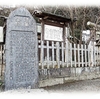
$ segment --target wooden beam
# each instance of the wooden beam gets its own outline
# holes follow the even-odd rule
[[[61,27],[65,26],[63,25],[65,24],[61,24],[58,22],[46,20],[42,20],[44,21],[44,24],[56,26]]]

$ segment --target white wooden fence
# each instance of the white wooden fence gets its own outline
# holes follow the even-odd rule
[[[38,40],[38,50],[39,66],[39,73],[42,79],[43,78],[47,78],[51,75],[53,76],[58,75],[56,76],[64,75],[62,76],[67,75],[68,75],[70,71],[69,69],[70,67],[74,68],[79,67],[87,67],[96,66],[100,66],[100,52],[99,48],[94,46],[92,47],[91,47],[84,45],[79,46],[79,44],[75,45],[77,44],[67,43],[69,42],[64,42],[48,41]],[[0,56],[1,61],[0,62],[1,62],[0,69],[0,74],[1,76],[4,71],[4,68],[5,64],[3,62],[3,57],[4,57],[2,53],[5,52],[2,49],[2,45],[0,48],[1,48],[0,52],[1,52]]]
[[[90,48],[89,46],[83,45],[79,46],[79,44],[75,45],[77,44],[68,43],[70,44],[63,42],[47,41],[39,41],[40,43],[39,47],[38,45],[39,51],[39,68],[42,69],[58,68],[67,67],[80,67],[95,66],[99,66],[100,64],[100,52],[97,46],[96,48],[95,46]]]

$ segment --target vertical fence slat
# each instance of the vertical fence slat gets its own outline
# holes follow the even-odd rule
[[[97,63],[98,61],[97,66],[99,66],[99,51],[97,47]]]
[[[47,67],[49,70],[49,41],[47,41]]]
[[[90,50],[88,45],[88,65],[90,68]]]
[[[78,46],[78,67],[80,67],[80,54],[79,43]]]
[[[41,54],[40,60],[42,68],[43,70],[44,68],[43,64],[44,62],[43,63],[44,59],[44,50],[43,45],[44,47],[44,43],[45,42],[41,41],[41,52],[40,56]]]
[[[82,64],[82,68],[84,66],[83,61],[83,45],[81,45],[81,52],[82,54],[81,55],[82,59],[81,57],[82,61],[81,59]]]
[[[94,52],[92,47],[91,50],[91,64],[92,62],[91,66],[94,66]]]
[[[96,46],[96,66],[98,66],[98,48]]]
[[[70,64],[72,68],[72,43],[70,43],[70,60],[71,64]]]
[[[97,48],[95,46],[95,66],[97,66]]]
[[[2,66],[0,61],[0,76],[2,76]],[[1,56],[0,54],[2,60],[2,45],[0,46],[1,50],[0,48],[1,54]]]
[[[97,66],[99,66],[99,49],[97,47],[97,60],[98,58],[97,62],[98,62]]]
[[[100,52],[98,47],[98,65],[100,65]]]
[[[3,58],[4,52],[3,54],[3,49],[4,45],[2,45],[2,73],[1,77],[3,74],[4,68],[3,63],[4,59]]]
[[[98,51],[98,67],[99,65],[99,49],[97,49]]]
[[[87,53],[86,45],[85,46],[85,67],[87,67],[87,54],[86,51]]]
[[[62,45],[62,67],[64,67],[64,43],[62,41],[61,45],[62,43],[61,47]]]
[[[44,29],[44,22],[42,22],[41,25],[42,26],[41,33],[41,46],[40,51],[41,49],[40,53],[41,51],[40,58],[40,63],[42,67],[40,68],[44,69],[44,64],[43,66],[44,62],[44,43],[43,39]]]
[[[95,66],[97,66],[97,48],[95,46]]]
[[[54,69],[54,41],[52,41],[52,63]]]
[[[56,57],[58,68],[60,68],[60,64],[59,55],[60,57],[59,48],[59,42],[56,42],[57,49],[56,52]]]
[[[96,66],[96,49],[94,45],[94,66]]]
[[[97,49],[97,66],[99,66],[98,61],[99,57],[98,59],[98,46]]]
[[[76,68],[76,44],[74,44],[74,56],[75,66]]]
[[[65,61],[67,64],[67,41],[65,44]]]
[[[93,66],[95,66],[95,50],[94,41],[93,44]]]
[[[100,59],[99,56],[99,47],[98,50],[98,67],[100,65],[99,60]]]
[[[96,66],[98,66],[98,47],[96,47],[96,52],[97,52],[96,57],[97,61],[96,59]]]
[[[68,46],[68,42],[66,42],[65,49],[65,62],[68,68],[69,64],[68,66],[69,63],[68,62],[68,53],[69,49]]]
[[[100,52],[98,47],[98,67],[100,64]]]

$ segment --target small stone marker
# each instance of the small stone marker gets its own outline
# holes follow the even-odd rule
[[[38,64],[37,51],[38,53],[37,44],[38,46],[37,41],[36,22],[35,21],[29,12],[24,8],[18,8],[9,15],[7,22],[7,26],[6,41],[6,60],[5,77],[5,90],[8,90],[20,88],[29,88],[27,87],[36,88],[38,85]]]

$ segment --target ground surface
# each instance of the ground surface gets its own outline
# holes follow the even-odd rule
[[[100,79],[95,79],[91,80],[87,80],[74,82],[68,83],[62,85],[58,85],[50,87],[46,87],[45,90],[47,90],[49,93],[54,92],[58,93],[62,93],[69,92],[67,93],[72,92],[86,92],[84,93],[93,92],[100,92]]]
[[[21,94],[28,93],[36,93],[34,94],[39,93],[48,93],[46,94],[53,93],[65,93],[69,92],[67,93],[81,92],[86,92],[84,93],[93,92],[97,92],[95,93],[100,92],[100,79],[95,79],[91,80],[86,80],[82,81],[72,82],[60,85],[59,85],[48,87],[37,89],[23,89],[13,90],[4,92],[0,92],[4,94],[7,93],[23,93]]]

